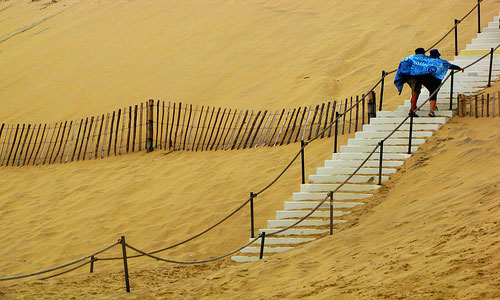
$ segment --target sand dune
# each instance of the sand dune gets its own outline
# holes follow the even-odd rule
[[[475,4],[468,1],[360,1],[222,1],[210,3],[195,1],[81,1],[61,0],[56,3],[14,1],[0,2],[0,119],[4,122],[53,122],[97,114],[150,98],[238,108],[279,108],[310,104],[362,93],[377,81],[382,69],[392,69],[417,46],[432,44]],[[375,298],[427,298],[492,299],[500,294],[498,255],[498,166],[499,119],[484,120],[454,119],[412,158],[371,204],[353,214],[354,224],[337,235],[256,264],[233,265],[228,260],[204,266],[178,267],[143,259],[131,261],[133,294],[124,295],[120,262],[110,263],[98,262],[93,277],[85,269],[57,280],[1,283],[0,297],[9,298],[151,299],[160,298],[324,299],[336,296],[342,299]],[[170,245],[210,226],[274,178],[299,148],[296,144],[278,148],[206,153],[141,153],[95,161],[37,167],[0,169],[0,276],[36,271],[78,258],[126,236],[129,242],[148,250]],[[164,258],[195,259],[218,255],[245,243],[250,235],[248,210],[241,211],[238,216],[198,240],[164,254]],[[298,188],[301,170],[297,164],[276,185],[256,200],[257,227],[262,227]],[[332,140],[321,140],[311,144],[306,153],[309,174],[331,155]],[[475,17],[469,18],[460,32],[461,49],[475,34]],[[398,106],[405,97],[396,95],[394,87],[387,85],[386,109]],[[485,22],[498,14],[498,1],[485,1],[482,12]],[[449,59],[454,43],[448,37],[439,48]]]

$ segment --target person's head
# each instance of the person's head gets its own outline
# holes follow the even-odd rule
[[[439,58],[441,55],[439,51],[436,49],[434,49],[430,51],[430,57],[435,58]]]
[[[423,48],[419,48],[415,49],[415,54],[425,54],[425,49]]]

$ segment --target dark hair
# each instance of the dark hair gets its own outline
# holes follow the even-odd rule
[[[416,49],[415,50],[415,54],[425,54],[425,52],[426,52],[424,48],[418,48]]]
[[[441,56],[440,52],[436,49],[434,49],[430,51],[430,57],[437,58],[439,58]]]

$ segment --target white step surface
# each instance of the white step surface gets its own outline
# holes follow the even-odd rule
[[[275,234],[276,235],[280,236],[281,235],[301,235],[306,236],[313,235],[317,235],[329,232],[329,229],[321,229],[301,228],[293,228],[286,230],[286,231]],[[273,233],[278,231],[281,229],[271,228],[268,228],[264,229],[259,229],[259,234],[266,231],[266,235],[270,233]]]
[[[350,139],[348,142],[348,146],[375,146],[379,143],[379,139]],[[387,146],[392,145],[408,145],[409,140],[408,138],[394,139],[391,138],[384,141],[384,147]],[[412,144],[416,145],[425,143],[425,139],[413,138],[413,135],[412,138]]]
[[[295,224],[298,220],[289,219],[286,220],[268,220],[268,228],[284,228],[291,225]],[[310,227],[321,226],[326,226],[330,224],[329,220],[306,219],[301,222],[296,226],[306,226]],[[334,219],[334,224],[346,223],[345,222],[347,221],[343,220]]]
[[[328,194],[327,192],[297,192],[292,194],[292,201],[303,201],[318,200],[322,200],[326,198]],[[337,192],[333,194],[333,198],[335,201],[344,200],[355,200],[364,199],[368,198],[372,196],[372,194],[362,193],[347,193]]]
[[[313,183],[341,183],[345,181],[350,175],[321,175],[313,174],[308,177],[309,181]],[[378,176],[355,175],[354,174],[348,182],[352,183],[356,182],[357,183],[361,182],[372,183],[378,183]],[[382,176],[382,180],[384,181],[390,178],[387,176]]]
[[[316,239],[317,238],[307,237],[282,237],[266,236],[265,241],[264,240],[265,245],[293,245],[305,243],[310,242]],[[261,238],[259,238],[251,245],[255,246],[256,245],[260,245],[261,243]],[[249,242],[253,239],[251,238],[250,237]]]
[[[335,190],[341,184],[313,184],[307,183],[309,184],[301,184],[300,188],[300,192],[326,192]],[[355,184],[347,183],[339,189],[339,192],[361,192],[372,191],[377,189],[381,186],[370,184]]]
[[[370,124],[368,125],[363,125],[363,131],[385,131],[389,132],[395,129],[399,124],[376,124],[374,125]],[[439,124],[414,124],[413,126],[413,130],[422,130],[426,131],[431,130],[437,130],[442,126]],[[401,130],[408,131],[410,128],[410,124],[404,124],[398,129]]]
[[[370,153],[335,153],[332,155],[332,159],[335,160],[341,159],[346,160],[365,160],[369,154]],[[385,151],[384,150],[383,156],[383,160],[403,160],[411,156],[411,154],[403,153],[385,153]],[[376,155],[375,152],[370,158],[369,160],[372,160],[379,161],[380,154]]]
[[[243,256],[239,255],[237,256],[231,256],[231,260],[235,261],[236,262],[252,262],[260,260],[258,256]],[[263,258],[268,258],[265,256],[263,256]]]
[[[264,245],[263,253],[277,253],[282,252],[293,249],[293,247],[265,247]],[[247,247],[241,250],[241,253],[255,253],[260,254],[260,244],[259,246]],[[266,240],[263,241],[266,242]]]
[[[320,202],[321,201],[288,201],[290,202],[285,202],[285,210],[297,210],[312,209],[316,207]],[[359,205],[363,205],[365,203],[359,202],[338,202],[334,201],[333,206],[333,210],[340,209],[349,209]],[[329,201],[325,201],[320,207],[320,208],[325,209],[329,209]]]
[[[408,116],[409,108],[408,111],[403,110],[399,110],[398,106],[398,110],[394,111],[386,112],[388,111],[383,111],[377,112],[377,116],[384,117],[404,117]],[[440,117],[448,117],[448,118],[452,117],[454,112],[449,110],[444,110],[442,111],[436,111],[436,115]]]
[[[294,219],[301,218],[305,216],[310,213],[310,210],[306,210],[300,211],[302,210],[287,211],[283,210],[285,211],[277,211],[276,214],[276,219],[280,220],[285,219]],[[329,210],[317,210],[311,214],[310,217],[313,218],[321,217],[322,218],[329,218],[330,214]],[[351,212],[343,211],[334,211],[333,214],[334,214],[334,218],[340,217],[350,213]]]
[[[356,168],[360,166],[363,161],[361,160],[327,160],[329,161],[325,161],[325,166],[323,167],[334,168],[338,168],[336,167],[343,168],[348,167],[352,168]],[[395,160],[382,160],[383,167],[394,168],[400,167],[400,166],[404,164],[404,162],[403,161]],[[363,164],[364,167],[377,168],[379,167],[379,160],[375,161],[376,160],[369,160]]]
[[[344,174],[345,175],[352,174],[358,168],[351,167],[353,168],[345,167],[341,168],[337,167],[333,168],[323,167],[319,168],[317,168],[317,174],[320,175],[340,175]],[[378,176],[380,170],[376,167],[363,167],[358,170],[356,174],[358,174]],[[382,167],[382,174],[384,175],[388,175],[396,173],[397,169],[393,168]]]
[[[380,140],[388,136],[388,132],[378,131],[360,131],[355,133],[355,138],[366,139],[375,139]],[[416,131],[411,134],[415,138],[423,138],[430,137],[433,135],[433,131]],[[397,131],[397,132],[392,133],[391,138],[408,138],[409,136],[409,131]],[[408,115],[409,109],[408,107],[408,110],[404,111],[397,111],[398,113]]]
[[[375,147],[373,146],[341,146],[340,148],[340,152],[365,153],[371,153]],[[408,151],[408,146],[385,146],[384,144],[383,150],[384,154],[387,153],[407,153]],[[412,146],[411,148],[411,152],[417,151],[418,150],[418,146]],[[380,147],[378,147],[375,151],[375,153],[379,153],[380,151]],[[431,125],[420,125],[423,126],[433,126]]]

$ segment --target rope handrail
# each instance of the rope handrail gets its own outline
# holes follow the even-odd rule
[[[141,254],[129,257],[130,258],[144,256],[167,262],[186,264],[192,264],[210,262],[226,257],[241,250],[254,242],[262,236],[260,235],[237,249],[225,254],[216,257],[198,261],[184,261],[164,259],[153,255],[152,254],[170,249],[188,242],[204,234],[222,223],[244,207],[250,200],[250,198],[234,211],[211,227],[192,237],[174,245],[148,253],[126,244],[127,247]],[[329,196],[337,191],[351,179],[376,151],[380,145],[377,145],[356,170],[341,184],[333,191],[314,208],[310,212],[293,224],[287,227],[268,234],[269,235],[275,235],[296,226],[311,215],[327,200]],[[60,269],[77,263],[104,252],[122,242],[118,241],[100,250],[74,261],[49,269],[29,274],[0,278],[1,281],[24,278],[42,274]],[[257,193],[257,195],[263,192],[273,185],[289,168],[293,162],[297,159],[301,152],[308,144],[316,139],[328,129],[332,127],[335,122],[343,115],[341,114],[319,133],[305,143],[291,161],[279,175],[269,184]],[[365,99],[366,95],[375,89],[387,75],[392,74],[398,70],[393,70],[384,74],[384,75],[374,86],[368,93],[364,94],[362,98],[357,101],[347,110],[343,112],[345,113],[352,110],[355,106]],[[440,85],[418,108],[420,108],[428,102],[437,92],[449,78],[454,73],[453,69],[448,76],[444,79]],[[47,279],[67,273],[82,267],[91,262],[86,262],[69,270],[50,276],[43,278]],[[393,134],[405,123],[409,116],[407,116],[383,141],[387,140]],[[466,69],[480,61],[489,55],[489,52],[472,63],[463,68]],[[475,9],[483,0],[479,0],[475,7],[453,27],[453,29]],[[98,260],[104,260],[121,259],[123,258],[101,258]],[[449,31],[441,40],[430,48],[432,48],[445,38],[451,31]],[[497,50],[500,46],[500,44],[492,50]]]
[[[0,281],[5,281],[15,279],[19,279],[29,277],[46,273],[60,269],[77,263],[92,257],[96,255],[104,252],[115,246],[121,242],[118,241],[101,249],[91,254],[85,256],[81,258],[65,264],[59,266],[44,270],[33,273],[8,277],[0,278]]]

